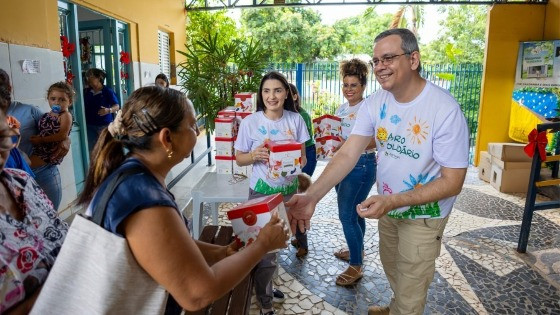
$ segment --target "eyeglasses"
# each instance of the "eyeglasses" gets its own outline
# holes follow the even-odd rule
[[[350,84],[341,84],[341,88],[350,89],[355,89],[361,86],[362,86],[362,84],[354,83]]]
[[[0,136],[0,152],[8,151],[16,147],[19,142],[21,136],[19,134],[15,135],[5,136]]]
[[[377,67],[380,63],[384,65],[384,66],[388,66],[392,64],[394,59],[397,57],[404,55],[410,55],[410,53],[403,53],[401,54],[391,55],[385,56],[379,59],[375,58],[370,61],[370,65],[373,67]]]

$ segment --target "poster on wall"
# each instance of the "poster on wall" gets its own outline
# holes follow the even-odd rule
[[[519,48],[514,88],[512,98],[509,133],[509,137],[513,140],[526,143],[530,132],[539,124],[553,119],[560,116],[560,40],[543,41],[521,42]]]

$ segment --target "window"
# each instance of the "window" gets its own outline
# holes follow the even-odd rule
[[[160,72],[165,74],[167,77],[171,79],[170,72],[170,41],[169,39],[170,37],[168,33],[158,30],[158,48],[159,64]]]

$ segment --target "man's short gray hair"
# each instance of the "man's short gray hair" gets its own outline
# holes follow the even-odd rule
[[[396,28],[394,29],[390,29],[382,32],[375,37],[374,42],[375,43],[386,37],[393,35],[398,35],[401,39],[401,48],[406,54],[410,54],[416,51],[420,52],[417,39],[413,32],[408,29],[404,28]],[[421,70],[421,64],[420,61],[417,70],[419,73]]]

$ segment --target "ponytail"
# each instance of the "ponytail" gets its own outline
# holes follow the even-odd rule
[[[109,133],[106,127],[101,133],[92,153],[87,178],[85,182],[84,189],[78,199],[78,205],[87,205],[91,200],[97,188],[106,178],[122,164],[126,157],[124,153],[124,146],[122,142],[116,139]]]

